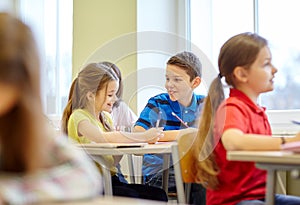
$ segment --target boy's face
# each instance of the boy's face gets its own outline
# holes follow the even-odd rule
[[[166,79],[165,88],[166,88],[171,100],[174,101],[178,100],[177,101],[181,104],[185,106],[188,106],[191,102],[191,98],[193,91],[194,87],[193,89],[194,80],[190,81],[190,77],[186,72],[186,71],[179,67],[175,65],[167,65],[166,72]]]

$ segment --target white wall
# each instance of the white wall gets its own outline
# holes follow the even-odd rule
[[[137,0],[137,53],[137,72],[138,70],[137,79],[137,113],[139,114],[146,104],[148,99],[158,93],[165,92],[164,84],[165,80],[165,69],[167,60],[175,54],[184,50],[192,51],[194,53],[199,57],[202,64],[202,84],[194,91],[199,94],[206,94],[206,91],[211,81],[217,74],[211,62],[203,51],[190,41],[191,37],[190,30],[190,0]]]
[[[187,49],[187,27],[185,19],[187,18],[186,11],[186,5],[189,0],[137,0],[137,30],[138,34],[137,41],[137,50],[138,54],[137,61],[137,90],[138,94],[137,99],[137,110],[139,114],[144,107],[148,99],[158,93],[165,92],[164,84],[165,80],[165,69],[167,60],[176,53]]]

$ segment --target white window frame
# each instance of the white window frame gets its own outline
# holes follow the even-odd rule
[[[72,79],[72,38],[73,0],[65,0],[41,0],[37,1],[23,0],[2,0],[0,3],[0,10],[11,13],[19,18],[30,27],[34,34],[40,56],[41,64],[41,97],[43,102],[44,112],[49,119],[53,126],[59,130],[61,115],[67,100],[69,89]],[[47,12],[54,16],[49,17],[45,15]],[[61,14],[64,14],[63,18],[59,18]],[[51,103],[49,100],[48,96],[50,96]],[[67,11],[66,9],[71,9]]]
[[[287,134],[288,135],[297,133],[299,130],[299,125],[292,124],[291,120],[300,120],[300,109],[294,110],[267,110],[267,114],[272,128],[273,134],[283,135]],[[201,43],[205,48],[206,53],[207,52],[208,56],[213,56],[211,55],[212,49],[212,40],[209,34],[212,30],[210,27],[210,19],[213,18],[212,15],[211,0],[186,0],[189,1],[196,1],[201,4],[202,8],[196,8],[197,12],[199,15],[197,19],[199,19],[199,23],[204,31],[202,39],[200,39]],[[258,0],[253,0],[254,20],[254,26],[253,30],[258,33]],[[191,19],[190,23],[191,23],[196,19]],[[195,9],[190,7],[189,9]],[[213,63],[216,64],[216,62]],[[191,28],[192,24],[190,27]]]

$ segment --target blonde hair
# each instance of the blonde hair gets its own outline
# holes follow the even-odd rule
[[[109,69],[112,69],[118,78],[119,80],[119,88],[116,94],[116,95],[118,98],[118,99],[114,104],[113,106],[116,107],[118,107],[120,103],[121,100],[122,102],[123,89],[123,85],[121,72],[118,66],[110,62],[106,61],[100,63],[104,65]]]
[[[70,116],[75,109],[83,109],[87,107],[88,102],[86,97],[88,92],[94,93],[95,95],[97,91],[101,90],[111,81],[118,81],[116,74],[112,70],[107,68],[107,66],[101,63],[90,63],[81,70],[78,74],[77,78],[74,79],[71,86],[67,105],[64,110],[62,118],[62,130],[68,135],[68,121]],[[107,123],[105,119],[104,120],[105,115],[100,114],[99,118],[104,127],[108,132],[114,129]]]

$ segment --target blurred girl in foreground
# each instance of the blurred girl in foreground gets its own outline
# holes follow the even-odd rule
[[[89,158],[63,141],[64,137],[55,137],[55,131],[51,130],[43,113],[40,95],[40,68],[38,55],[32,32],[29,27],[16,18],[6,13],[0,13],[0,123],[0,203],[11,204],[18,204],[39,203],[58,200],[61,201],[87,198],[95,196],[102,192],[101,178],[96,168]]]

